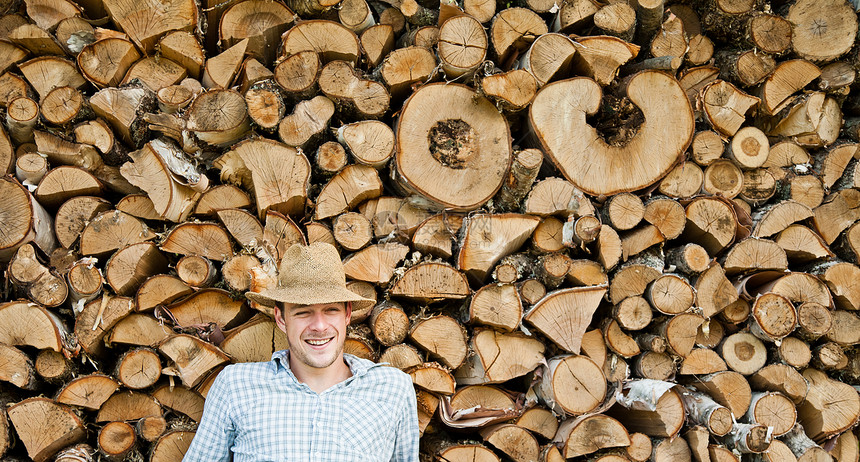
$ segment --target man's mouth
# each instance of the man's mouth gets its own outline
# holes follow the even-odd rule
[[[305,339],[305,342],[313,346],[320,346],[324,345],[328,343],[333,339],[331,338],[327,338],[325,339]]]

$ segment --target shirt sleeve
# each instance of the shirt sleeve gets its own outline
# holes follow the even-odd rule
[[[417,402],[416,395],[411,380],[406,376],[408,382],[405,393],[406,397],[400,413],[400,417],[395,435],[395,449],[390,462],[419,462],[419,429],[417,411]]]
[[[231,460],[231,448],[235,435],[235,428],[230,414],[231,404],[229,398],[229,389],[228,382],[229,371],[225,368],[216,378],[206,397],[202,419],[190,446],[181,462],[227,462]]]

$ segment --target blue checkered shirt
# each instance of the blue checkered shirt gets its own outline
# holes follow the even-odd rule
[[[352,372],[352,377],[318,394],[296,379],[289,367],[288,349],[273,353],[272,361],[229,365],[219,374],[208,392],[202,420],[183,462],[202,462],[229,461],[240,462],[286,461],[303,462],[390,462],[417,462],[419,437],[416,397],[410,377],[397,369],[345,354],[345,359]]]

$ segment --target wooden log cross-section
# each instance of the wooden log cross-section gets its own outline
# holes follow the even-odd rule
[[[857,0],[428,1],[413,0],[0,0],[0,271],[0,459],[73,462],[182,460],[202,417],[206,395],[220,371],[230,363],[264,361],[289,345],[267,307],[248,301],[243,294],[275,284],[281,259],[291,245],[325,242],[338,249],[350,289],[369,300],[354,304],[343,351],[403,370],[415,384],[421,461],[755,461],[860,461],[860,92]]]

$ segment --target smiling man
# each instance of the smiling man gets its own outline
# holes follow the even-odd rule
[[[207,395],[203,418],[183,462],[233,461],[360,462],[418,462],[418,428],[416,399],[410,377],[401,371],[342,353],[351,314],[351,302],[366,300],[347,289],[342,265],[336,249],[328,244],[316,243],[309,246],[293,245],[283,256],[279,270],[277,287],[246,294],[249,299],[273,307],[276,324],[288,337],[290,349],[275,352],[269,362],[233,364],[225,368],[217,377]]]

